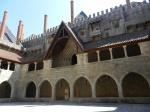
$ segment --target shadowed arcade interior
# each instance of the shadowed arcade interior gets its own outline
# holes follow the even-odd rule
[[[56,86],[56,100],[69,100],[70,94],[70,88],[68,83],[65,79],[61,79],[60,82],[59,80]]]
[[[148,83],[146,79],[142,76],[136,73],[132,73],[134,72],[130,73],[124,77],[122,84],[123,92],[124,97],[150,97],[150,88]]]
[[[1,83],[0,86],[0,98],[10,98],[11,92],[11,87],[9,83],[5,81],[6,82]]]
[[[117,85],[114,79],[109,76],[105,75],[103,76],[102,76],[97,80],[96,85],[96,96],[99,97],[118,97],[119,95],[118,94],[118,90]]]
[[[34,83],[35,82],[30,82],[27,86],[26,93],[26,97],[35,97],[36,95],[36,87]]]
[[[40,97],[51,97],[52,92],[52,88],[50,83],[46,80],[47,81],[45,81],[41,84],[40,91]]]
[[[74,97],[92,97],[92,93],[91,86],[89,82],[86,78],[82,77],[80,78],[75,82],[74,87]]]

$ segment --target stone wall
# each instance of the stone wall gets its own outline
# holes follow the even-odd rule
[[[149,52],[150,48],[149,45],[150,42],[143,42],[139,43],[141,50],[142,54],[138,56],[128,57],[117,59],[113,59],[105,61],[99,61],[91,63],[87,63],[87,54],[83,54],[77,55],[79,63],[75,65],[74,65],[52,68],[49,66],[45,66],[43,70],[29,72],[27,71],[28,65],[24,65],[23,64],[21,85],[19,91],[21,91],[20,98],[20,100],[27,101],[31,101],[33,100],[40,101],[44,99],[40,98],[39,97],[40,84],[45,80],[48,80],[50,83],[52,87],[52,97],[47,99],[48,100],[54,101],[56,98],[56,86],[59,80],[62,79],[66,80],[69,84],[70,92],[70,101],[82,101],[103,102],[108,101],[117,102],[121,101],[123,102],[127,102],[136,103],[134,102],[141,103],[148,103],[150,98],[150,97],[140,97],[136,98],[132,97],[131,98],[125,97],[123,96],[123,92],[122,83],[125,76],[132,72],[136,73],[140,75],[146,79],[148,84],[150,85],[150,72],[149,65],[150,67],[149,59],[150,61]],[[108,76],[114,80],[117,86],[118,92],[119,97],[115,96],[116,97],[96,97],[96,83],[101,76],[102,76],[104,75]],[[92,96],[87,97],[77,98],[74,95],[75,92],[74,89],[76,81],[80,78],[84,78],[88,81],[91,86],[91,90]],[[37,89],[36,92],[36,98],[29,99],[25,98],[26,87],[27,85],[32,80],[35,84]],[[47,60],[49,61],[45,61],[45,63],[50,63],[51,61]],[[85,90],[86,92],[86,87]]]

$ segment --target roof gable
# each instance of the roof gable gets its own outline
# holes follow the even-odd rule
[[[84,49],[81,42],[80,42],[76,36],[73,32],[70,27],[69,27],[62,21],[58,30],[51,45],[50,46],[45,56],[45,58],[51,58],[53,53],[57,53],[61,51],[63,49],[64,49],[65,46],[69,38],[70,39],[73,41],[80,51],[81,52],[85,51],[84,50]]]

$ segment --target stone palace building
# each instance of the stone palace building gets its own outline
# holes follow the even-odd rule
[[[59,100],[75,102],[109,102],[132,103],[150,103],[150,3],[145,1],[141,2],[130,2],[130,0],[126,0],[126,4],[118,6],[109,10],[99,12],[95,14],[87,16],[82,10],[77,17],[74,17],[74,1],[71,0],[71,22],[65,23],[62,21],[59,26],[48,29],[47,24],[48,16],[45,14],[44,23],[44,32],[39,35],[32,35],[24,40],[23,36],[23,23],[21,20],[19,23],[17,37],[14,36],[6,25],[6,22],[8,13],[5,10],[3,19],[0,23],[0,102],[21,101],[59,101]]]

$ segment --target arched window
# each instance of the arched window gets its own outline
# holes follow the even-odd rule
[[[77,58],[75,54],[74,54],[71,59],[71,65],[73,65],[77,64]]]

